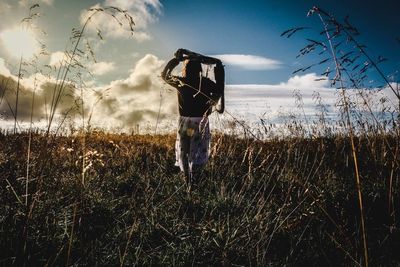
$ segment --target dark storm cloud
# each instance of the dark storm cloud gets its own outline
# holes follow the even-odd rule
[[[42,84],[34,91],[32,86],[27,86],[23,79],[20,83],[18,91],[18,105],[16,109],[18,83],[15,77],[0,75],[0,113],[3,119],[8,120],[13,120],[15,112],[17,111],[18,120],[23,121],[29,121],[32,115],[33,121],[38,121],[46,118],[46,114],[48,115],[53,96],[53,93],[55,89],[55,84],[48,82]],[[63,114],[69,111],[69,114],[77,113],[76,104],[79,103],[77,96],[75,95],[72,87],[66,85],[63,95],[60,99],[55,112],[58,114]]]
[[[100,88],[96,88],[96,92],[108,90],[105,96],[95,106],[92,118],[94,123],[102,124],[106,118],[107,124],[117,127],[132,127],[142,123],[155,122],[157,118],[164,118],[169,116],[173,116],[177,113],[176,96],[173,91],[166,92],[168,87],[164,83],[159,76],[161,72],[164,62],[153,55],[148,54],[138,61],[128,78],[114,81]],[[87,105],[95,105],[94,97],[88,97]]]
[[[78,119],[82,112],[82,105],[87,118],[91,117],[91,124],[98,126],[129,128],[138,124],[153,122],[158,118],[164,118],[170,115],[175,116],[177,109],[175,95],[172,90],[166,90],[166,86],[159,76],[163,66],[164,62],[153,55],[147,55],[138,61],[128,78],[114,81],[104,86],[95,88],[84,88],[82,92],[70,86],[65,86],[62,97],[57,105],[56,118],[62,117],[67,113]],[[32,113],[34,122],[48,118],[56,84],[40,74],[37,78],[37,88],[35,92],[35,97],[33,102],[34,76],[21,80],[18,97],[18,121],[29,121]],[[3,69],[0,79],[0,95],[2,99],[0,103],[0,113],[3,120],[14,120],[17,82],[17,78],[11,75],[7,76],[7,70]]]

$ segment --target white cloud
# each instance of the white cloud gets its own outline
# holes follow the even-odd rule
[[[294,90],[298,90],[302,98],[304,112],[310,119],[317,114],[317,104],[314,95],[319,94],[323,103],[327,109],[328,115],[332,120],[337,119],[339,112],[337,104],[342,98],[340,90],[329,87],[329,81],[319,80],[323,77],[318,76],[314,73],[302,75],[297,75],[289,78],[287,82],[283,82],[279,84],[243,85],[227,85],[225,90],[226,100],[226,109],[237,116],[245,118],[250,121],[258,121],[264,114],[273,121],[276,121],[282,113],[288,114],[290,113],[298,115],[304,113],[298,108],[294,94]],[[390,89],[387,87],[381,90],[366,90],[346,89],[346,94],[350,97],[350,101],[356,104],[357,110],[362,111],[367,108],[364,104],[363,100],[360,96],[360,91],[368,100],[370,105],[374,111],[379,112],[382,110],[382,106],[381,99],[386,99],[385,105],[391,110],[395,110],[397,99]],[[368,111],[364,110],[367,114]]]
[[[18,2],[19,6],[26,8],[38,3],[40,4],[42,3],[47,5],[52,6],[54,2],[54,0],[19,0]]]
[[[0,3],[0,14],[9,12],[11,8],[11,5],[7,3],[1,2]]]
[[[95,86],[89,82],[82,92],[67,84],[64,95],[55,113],[61,115],[72,108],[69,114],[74,116],[77,120],[81,119],[80,114],[82,107],[77,107],[83,92],[83,100],[86,119],[91,115],[91,125],[108,128],[119,128],[127,130],[140,124],[142,128],[146,124],[154,126],[157,118],[164,119],[169,117],[175,118],[178,109],[175,91],[164,83],[160,77],[164,62],[153,55],[148,54],[139,59],[131,71],[129,76],[124,79],[116,80],[102,86]],[[54,78],[49,78],[41,74],[37,74],[24,78],[21,82],[19,101],[18,117],[20,121],[29,121],[31,112],[33,84],[36,84],[36,91],[34,113],[34,120],[39,121],[43,120],[49,112],[48,108],[52,98],[56,82]],[[15,88],[18,79],[13,76],[9,80],[6,76],[7,70],[4,65],[4,61],[0,59],[0,84],[7,83],[7,86],[0,87],[0,95],[4,95],[6,100],[0,103],[0,115],[4,121],[12,120],[12,113],[7,103],[15,103],[15,92],[9,88]],[[106,63],[97,65],[98,70],[109,68],[110,64]]]
[[[307,73],[309,74],[301,75],[302,76],[297,75],[293,77],[290,77],[288,81],[284,83],[281,83],[280,86],[287,88],[297,89],[310,90],[314,90],[317,88],[328,88],[329,86],[329,81],[325,79],[322,77],[318,76],[314,73]]]
[[[53,5],[54,1],[55,0],[41,0],[42,2],[48,5]]]
[[[87,85],[92,87],[84,89],[84,99],[86,119],[92,112],[91,125],[108,128],[120,128],[127,130],[139,124],[142,127],[147,124],[154,127],[156,119],[159,115],[163,125],[167,124],[174,125],[171,121],[177,116],[177,102],[175,90],[163,82],[159,76],[165,62],[153,55],[148,54],[139,59],[127,77],[101,86]],[[313,94],[318,93],[327,109],[329,118],[335,120],[338,115],[337,101],[341,98],[340,91],[329,87],[329,82],[317,80],[322,78],[314,73],[292,76],[285,82],[274,84],[226,85],[226,110],[238,119],[243,119],[251,123],[259,121],[260,117],[267,118],[269,122],[281,123],[281,114],[294,114],[302,119],[303,111],[298,108],[293,92],[297,89],[302,97],[304,112],[307,117],[311,119],[317,114],[318,108]],[[39,120],[45,117],[45,108],[51,100],[55,80],[48,80],[44,77],[35,77],[42,80],[38,86],[35,104],[35,119]],[[397,101],[395,96],[387,87],[382,90],[363,90],[373,109],[379,112],[382,108],[381,97],[388,100],[383,104],[393,111]],[[34,76],[23,78],[20,97],[19,118],[29,120]],[[59,114],[77,103],[81,94],[71,87],[57,111]],[[350,96],[352,101],[360,103],[357,108],[363,109],[362,102],[359,98],[359,90],[349,89],[345,92]],[[13,119],[5,100],[0,106],[0,113],[7,119]],[[3,81],[9,72],[1,58],[0,59],[0,71]],[[12,90],[6,90],[5,95],[9,103],[15,103],[15,95]],[[10,89],[15,87],[16,77],[12,77],[13,83],[9,83]],[[80,119],[79,114],[75,111],[76,119]],[[107,61],[104,66],[99,69],[108,67]],[[219,118],[214,114],[212,118]],[[163,96],[160,100],[160,91]],[[226,112],[224,116],[229,117]]]
[[[6,76],[6,77],[11,76],[11,74],[10,70],[6,67],[4,59],[0,58],[0,74]]]
[[[142,31],[135,31],[134,36],[134,37],[137,41],[142,42],[150,40],[154,39],[153,38],[150,34]]]
[[[147,54],[136,63],[130,74],[126,79],[116,80],[108,84],[93,89],[97,92],[87,97],[86,104],[88,108],[94,107],[92,119],[92,123],[96,125],[122,127],[126,129],[136,126],[138,124],[142,125],[148,122],[154,123],[157,118],[160,105],[160,89],[163,92],[162,107],[160,111],[160,118],[164,118],[177,114],[176,94],[164,91],[165,85],[159,76],[163,66],[164,62],[153,55]],[[101,94],[102,100],[95,104],[97,99]],[[105,125],[105,118],[107,118],[106,125]]]
[[[102,6],[112,6],[120,8],[127,11],[133,18],[135,24],[134,29],[133,38],[139,41],[144,41],[152,39],[152,36],[147,31],[148,25],[156,21],[161,13],[162,11],[162,5],[159,0],[106,0],[101,3],[99,3],[93,6],[94,8]],[[123,38],[130,37],[125,17],[120,13],[115,14],[117,21],[112,17],[106,14],[98,13],[91,19],[91,23],[88,24],[88,28],[95,31],[99,28],[103,35],[115,38]],[[91,13],[84,12],[83,10],[80,19],[82,25]],[[120,25],[119,22],[126,23],[125,27]]]
[[[153,22],[157,20],[159,14],[161,14],[162,5],[159,0],[105,0],[104,6],[114,6],[119,7],[128,11],[133,17],[138,28],[147,28],[148,24]]]
[[[114,70],[115,68],[115,63],[113,62],[99,62],[92,64],[89,66],[89,70],[95,75],[103,75]]]
[[[219,58],[224,64],[236,66],[246,69],[255,70],[268,70],[277,69],[281,67],[281,63],[280,61],[264,57],[255,55],[232,54],[223,54],[219,55],[213,55],[213,57]]]
[[[44,120],[49,111],[48,109],[53,95],[55,85],[54,81],[41,74],[37,74],[21,79],[19,87],[18,110],[18,121],[25,122],[29,121],[32,115],[33,120],[38,121]],[[16,100],[15,88],[17,87],[17,77],[11,75],[11,78],[1,75],[0,76],[0,84],[4,85],[0,87],[0,94],[4,97],[0,104],[0,116],[3,121],[13,120],[14,104]],[[60,115],[70,109],[70,114],[76,114],[76,105],[78,97],[75,93],[74,88],[65,83],[65,94],[61,98],[56,113]],[[33,91],[34,84],[36,85],[34,105],[32,107]]]
[[[50,60],[49,65],[52,66],[59,66],[65,58],[65,53],[60,51],[59,51],[52,53],[50,56]]]
[[[33,31],[22,27],[14,26],[14,27],[6,29],[0,32],[0,42],[8,53],[11,56],[19,59],[22,55],[25,59],[30,58],[37,52],[39,48],[39,44],[35,38],[35,35]]]
[[[140,53],[138,52],[132,52],[130,56],[134,59],[138,58],[140,55]]]

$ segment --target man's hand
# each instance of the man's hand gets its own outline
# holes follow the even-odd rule
[[[184,59],[184,57],[185,49],[180,48],[180,49],[177,50],[174,55],[177,60],[179,61],[183,61]]]

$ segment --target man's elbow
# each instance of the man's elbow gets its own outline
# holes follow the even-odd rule
[[[166,70],[165,70],[161,72],[161,77],[165,82],[167,79],[167,74]]]

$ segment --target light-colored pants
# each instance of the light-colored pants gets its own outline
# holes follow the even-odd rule
[[[207,117],[189,117],[179,116],[179,124],[175,146],[176,158],[175,165],[180,167],[181,171],[185,173],[185,175],[191,177],[194,170],[205,165],[209,158],[211,136],[209,126],[209,121]]]

